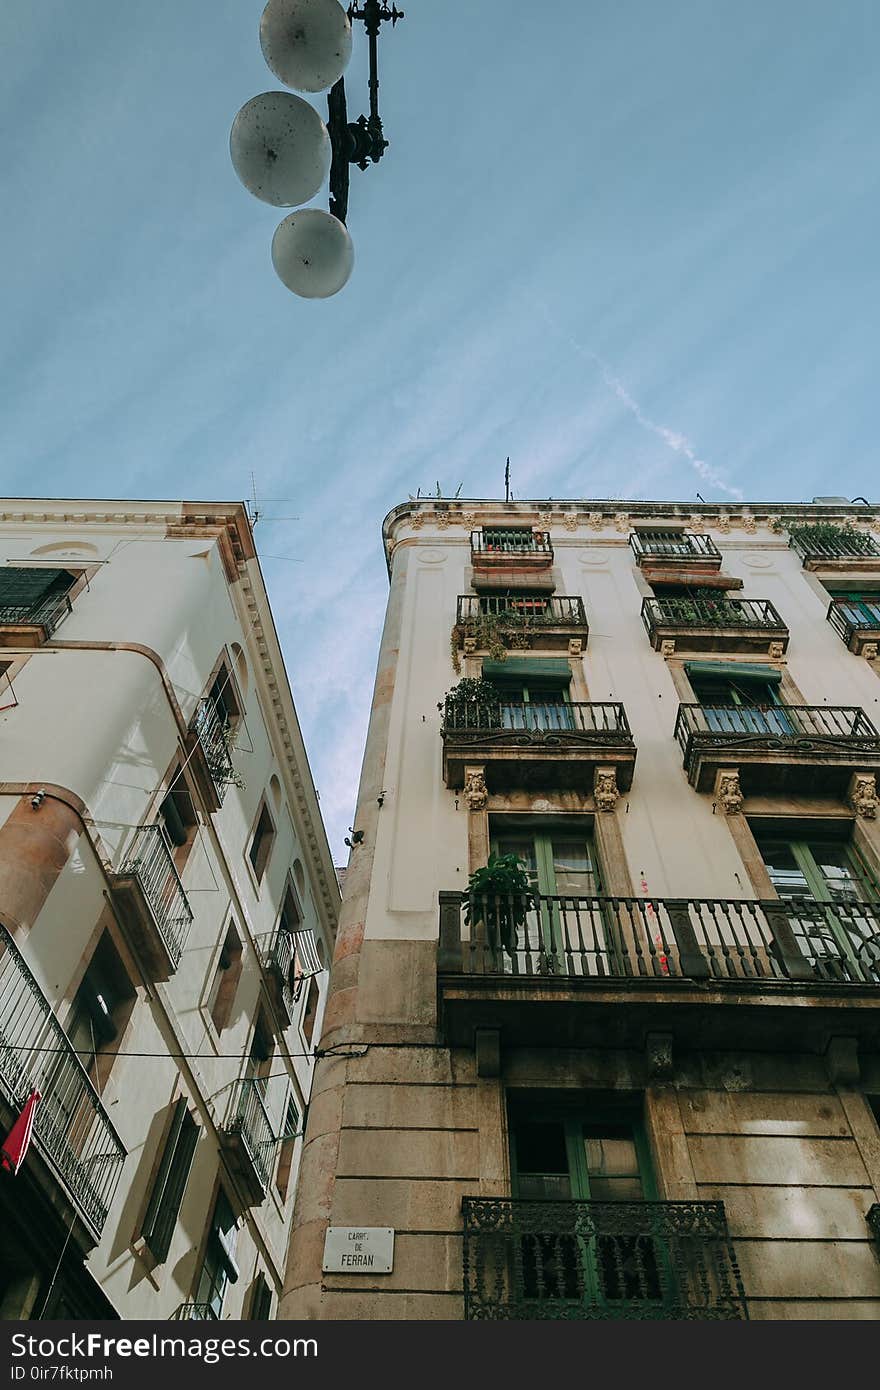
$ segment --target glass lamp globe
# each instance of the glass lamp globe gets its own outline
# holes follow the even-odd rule
[[[300,91],[315,92],[326,90],[340,78],[349,63],[352,46],[351,26],[347,13],[337,0],[269,0],[262,15],[260,26],[260,40],[264,58],[272,72],[287,86]]]
[[[244,105],[235,117],[230,134],[230,154],[234,169],[242,183],[253,195],[274,206],[289,207],[305,203],[315,195],[328,175],[331,159],[331,145],[327,128],[315,109],[303,99],[287,92],[271,91],[254,97]]]
[[[312,208],[299,210],[286,218],[279,224],[272,241],[272,260],[276,272],[286,287],[299,296],[307,298],[324,298],[332,296],[344,287],[350,277],[354,260],[353,244],[345,225],[323,209]]]

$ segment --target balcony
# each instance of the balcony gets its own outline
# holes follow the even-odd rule
[[[456,628],[453,637],[466,653],[499,646],[520,650],[535,648],[546,650],[572,650],[573,643],[577,654],[587,645],[588,624],[582,599],[578,596],[517,593],[508,594],[462,595],[458,597]]]
[[[112,894],[139,954],[144,960],[154,980],[165,980],[177,969],[192,920],[193,914],[161,827],[154,824],[139,827],[120,869],[113,877]]]
[[[868,659],[876,659],[880,645],[880,592],[874,602],[865,598],[860,601],[834,599],[829,606],[827,620],[853,653],[863,655]]]
[[[205,697],[199,701],[185,740],[186,749],[190,758],[189,765],[203,801],[209,811],[220,810],[227,787],[239,781],[232,760],[233,733],[229,721],[219,710],[213,698]]]
[[[491,1197],[464,1197],[463,1202],[463,1283],[466,1320],[557,1319],[744,1320],[749,1316],[722,1202],[529,1200]]]
[[[750,1037],[778,1045],[783,1036],[802,1047],[809,1035],[823,1051],[834,1012],[846,1009],[847,1026],[876,1041],[880,975],[880,903],[838,902],[831,904],[802,899],[768,901],[597,897],[535,894],[471,899],[465,893],[441,893],[438,976],[444,1034],[450,1046],[473,1047],[477,1029],[499,1029],[506,1046],[594,1046],[643,1047],[646,1031],[674,1026],[677,1040],[706,1048],[730,1044],[748,1022]]]
[[[295,958],[294,938],[289,931],[278,929],[270,939],[262,957],[269,993],[275,1014],[282,1026],[282,1031],[292,1024],[296,999],[291,983]]]
[[[245,1078],[231,1085],[226,1117],[220,1129],[221,1146],[228,1162],[245,1195],[248,1205],[260,1205],[265,1198],[272,1176],[276,1139],[266,1103],[265,1084],[261,1079]]]
[[[880,573],[880,547],[871,536],[850,526],[836,526],[826,523],[790,527],[788,544],[802,557],[804,570],[833,573]]]
[[[34,602],[20,604],[4,602],[0,603],[0,647],[18,647],[37,648],[47,641],[63,620],[73,610],[69,595],[55,593]]]
[[[674,734],[682,749],[684,767],[691,785],[699,791],[711,790],[722,768],[738,767],[742,795],[804,795],[845,798],[853,772],[880,771],[880,734],[860,707],[752,706],[681,704],[679,708]]]
[[[185,1302],[179,1305],[175,1311],[168,1320],[178,1321],[193,1320],[217,1320],[217,1314],[210,1303]]]
[[[99,1240],[121,1173],[126,1153],[96,1091],[11,935],[0,923],[0,1108],[6,1111],[0,1126],[8,1128],[34,1088],[42,1095],[35,1112],[33,1139],[40,1163],[34,1165],[38,1181],[48,1187],[51,1200],[56,1184],[61,1184],[93,1243]]]
[[[624,708],[621,703],[524,703],[520,701],[456,701],[447,696],[442,726],[444,783],[449,788],[461,789],[464,785],[466,766],[476,763],[485,766],[486,785],[490,792],[537,789],[584,789],[590,782],[586,769],[606,766],[615,770],[618,790],[624,791],[631,787],[636,751]]]
[[[471,561],[475,569],[488,571],[509,570],[539,570],[552,568],[554,551],[548,534],[531,528],[493,527],[471,532]]]
[[[629,542],[637,563],[641,567],[656,565],[682,567],[699,570],[716,571],[720,569],[722,558],[721,553],[708,535],[694,535],[676,531],[632,532]]]
[[[641,615],[653,649],[670,656],[674,651],[761,653],[780,658],[788,647],[789,631],[772,603],[764,600],[752,600],[720,596],[716,598],[655,597],[643,599]]]

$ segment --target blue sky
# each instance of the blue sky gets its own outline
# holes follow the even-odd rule
[[[246,194],[228,163],[228,131],[236,111],[253,94],[278,87],[258,48],[259,0],[153,0],[140,6],[102,0],[43,0],[0,10],[3,196],[0,457],[8,495],[245,498],[253,471],[264,516],[256,528],[262,560],[336,861],[345,861],[386,587],[379,532],[384,512],[421,485],[474,497],[499,495],[508,454],[517,495],[798,499],[826,492],[876,497],[880,36],[878,0],[474,0],[405,0],[406,19],[380,41],[381,109],[391,146],[378,168],[353,172],[349,219],[357,259],[351,283],[333,300],[307,303],[288,294],[272,272],[268,248],[280,213]],[[367,106],[363,32],[346,78],[352,117]]]

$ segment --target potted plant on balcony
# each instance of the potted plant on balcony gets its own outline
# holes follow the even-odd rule
[[[446,694],[444,723],[447,728],[495,728],[501,726],[501,709],[502,693],[494,683],[481,677],[477,678],[464,677]]]
[[[490,853],[487,864],[470,874],[464,917],[465,925],[483,923],[490,948],[495,954],[501,946],[511,957],[516,952],[518,930],[525,925],[528,913],[534,905],[533,893],[525,866],[515,853],[500,855]]]

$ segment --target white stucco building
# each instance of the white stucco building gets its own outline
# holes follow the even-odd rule
[[[0,1139],[34,1090],[39,1090],[33,1141],[18,1174],[0,1180],[0,1316],[8,1318],[275,1316],[284,1268],[301,1143],[338,909],[338,887],[247,516],[241,504],[6,500],[0,511]]]

